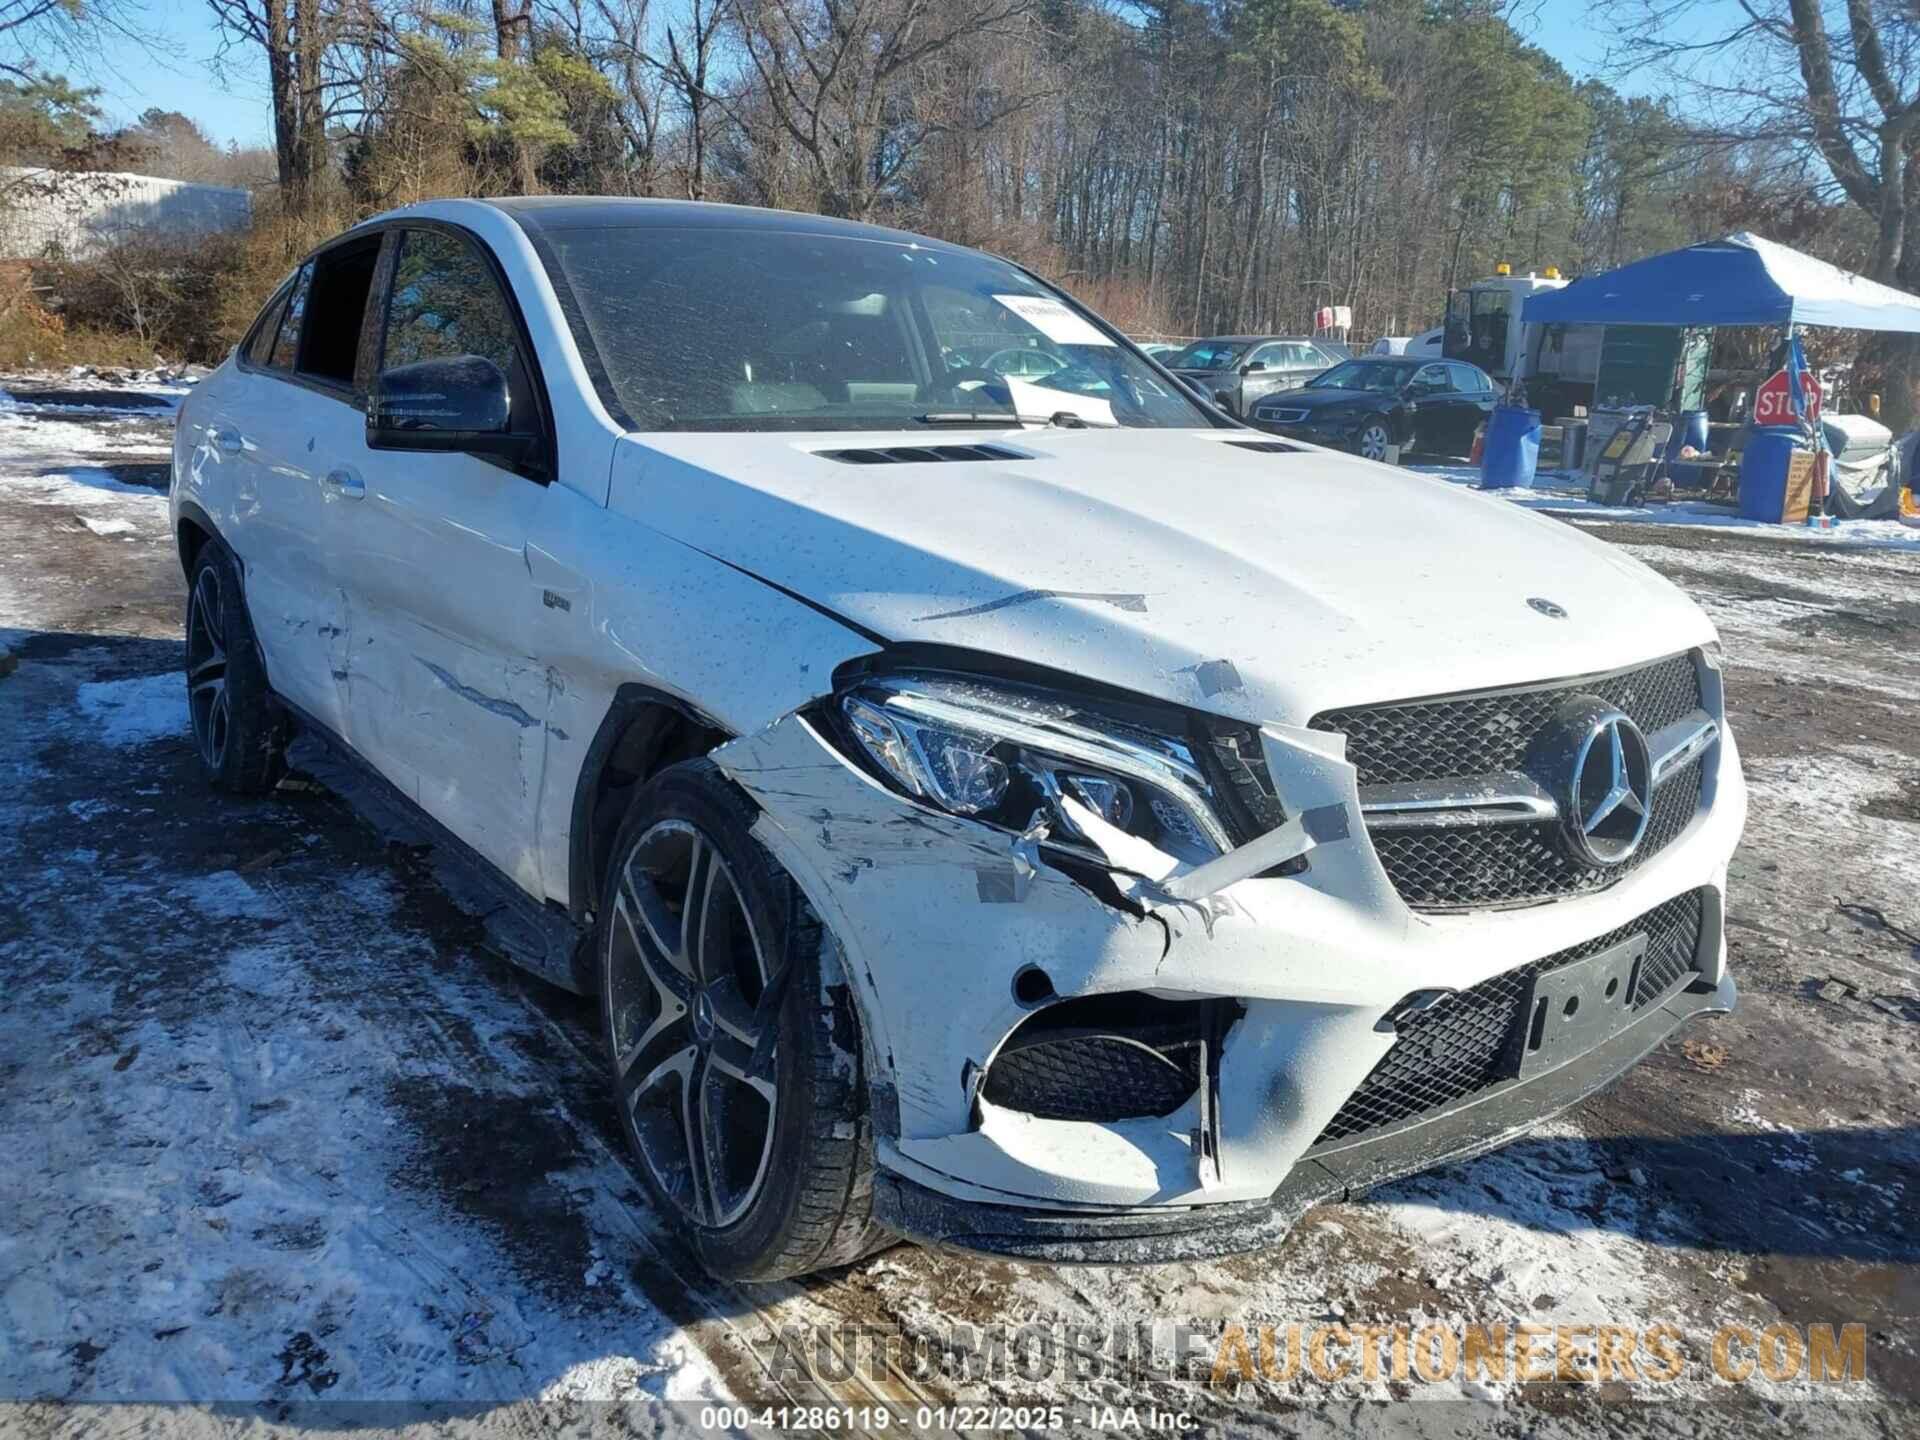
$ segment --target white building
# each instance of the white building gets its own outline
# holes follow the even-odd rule
[[[0,258],[87,258],[128,239],[179,239],[244,228],[250,223],[251,197],[246,189],[197,184],[121,172],[65,172],[23,167],[0,167]]]

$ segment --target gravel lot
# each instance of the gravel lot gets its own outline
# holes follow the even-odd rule
[[[311,783],[254,803],[212,797],[197,777],[177,674],[183,585],[164,521],[165,446],[178,385],[13,381],[1,431],[0,676],[0,1135],[0,1395],[42,1432],[86,1428],[89,1401],[204,1402],[213,1429],[360,1400],[473,1402],[476,1428],[520,1430],[593,1415],[603,1400],[1066,1403],[1159,1402],[1242,1427],[1483,1427],[1481,1407],[1354,1404],[1409,1396],[1499,1399],[1512,1432],[1739,1432],[1804,1403],[1822,1432],[1892,1433],[1887,1405],[1920,1401],[1920,623],[1920,545],[1872,545],[1706,526],[1580,521],[1672,577],[1707,607],[1726,637],[1732,717],[1752,784],[1752,820],[1733,871],[1728,933],[1743,999],[1737,1014],[1684,1033],[1609,1093],[1507,1151],[1312,1212],[1279,1251],[1220,1263],[1149,1270],[1050,1270],[896,1248],[842,1275],[750,1292],[705,1280],[646,1211],[607,1103],[589,1008],[500,962],[437,880],[430,848]],[[886,1370],[871,1380],[796,1379],[772,1363],[771,1328],[852,1321],[892,1334],[943,1336],[956,1324],[1182,1322],[1211,1341],[1228,1322],[1675,1324],[1690,1363],[1673,1383],[1430,1385],[1357,1377],[1222,1387],[1135,1378],[961,1380]],[[1864,1324],[1865,1384],[1716,1380],[1704,1352],[1716,1327]],[[663,1409],[642,1430],[691,1422]]]

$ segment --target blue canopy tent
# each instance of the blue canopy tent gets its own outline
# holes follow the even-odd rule
[[[1793,328],[1808,325],[1920,333],[1920,298],[1846,271],[1753,234],[1742,232],[1647,258],[1528,298],[1522,308],[1522,323],[1534,326],[1535,354],[1550,324],[1682,327],[1777,326],[1790,338],[1789,368],[1794,412],[1804,416],[1802,376],[1806,366]]]
[[[1920,333],[1920,298],[1873,281],[1745,232],[1657,255],[1529,297],[1521,309],[1526,324],[1599,324],[1693,327],[1818,325],[1868,330]]]
[[[1790,339],[1788,368],[1792,409],[1805,418],[1804,362],[1794,328],[1811,325],[1920,334],[1920,299],[1744,231],[1644,259],[1528,297],[1521,308],[1522,323],[1533,327],[1531,354],[1516,380],[1533,371],[1549,325],[1651,326],[1685,328],[1732,326],[1776,326]],[[1823,444],[1818,427],[1814,427],[1814,445]]]

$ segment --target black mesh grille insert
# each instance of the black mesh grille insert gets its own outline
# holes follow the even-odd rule
[[[1517,1074],[1527,1000],[1534,976],[1599,953],[1634,935],[1645,932],[1649,942],[1634,980],[1633,1008],[1637,1011],[1665,997],[1683,978],[1695,971],[1705,892],[1695,891],[1675,897],[1616,930],[1442,998],[1428,1010],[1401,1019],[1395,1042],[1320,1135],[1316,1145],[1341,1140],[1446,1108]]]
[[[1410,907],[1425,911],[1514,905],[1603,889],[1675,839],[1698,811],[1701,789],[1700,765],[1695,762],[1655,791],[1647,830],[1637,851],[1624,866],[1598,870],[1574,864],[1559,847],[1551,826],[1519,825],[1441,830],[1385,830],[1371,833],[1374,849],[1395,888]]]
[[[1155,1047],[1120,1035],[1068,1034],[1007,1048],[991,1065],[980,1092],[988,1102],[1043,1118],[1099,1122],[1170,1114],[1193,1094],[1199,1082],[1198,1041]]]
[[[1548,687],[1327,711],[1311,719],[1309,727],[1347,736],[1347,759],[1358,768],[1360,785],[1469,777],[1522,768],[1528,746],[1568,693],[1592,694],[1623,711],[1648,735],[1702,707],[1698,673],[1691,654],[1682,654],[1637,669],[1598,678],[1558,682]]]
[[[1309,727],[1343,734],[1361,786],[1463,778],[1522,769],[1530,745],[1568,693],[1593,694],[1627,714],[1649,735],[1705,706],[1692,654],[1682,654],[1633,670],[1545,687],[1322,712]],[[1414,909],[1440,910],[1517,905],[1602,889],[1663,850],[1684,830],[1700,807],[1701,767],[1696,761],[1656,791],[1646,835],[1625,865],[1598,870],[1574,864],[1560,849],[1552,825],[1373,831],[1370,837],[1382,865],[1403,900]]]

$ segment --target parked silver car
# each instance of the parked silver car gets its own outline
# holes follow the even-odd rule
[[[1256,400],[1273,393],[1298,388],[1336,363],[1339,358],[1320,348],[1313,340],[1302,337],[1266,336],[1225,336],[1196,340],[1173,356],[1161,357],[1164,364],[1182,378],[1196,385],[1206,397],[1237,415],[1245,415]]]

